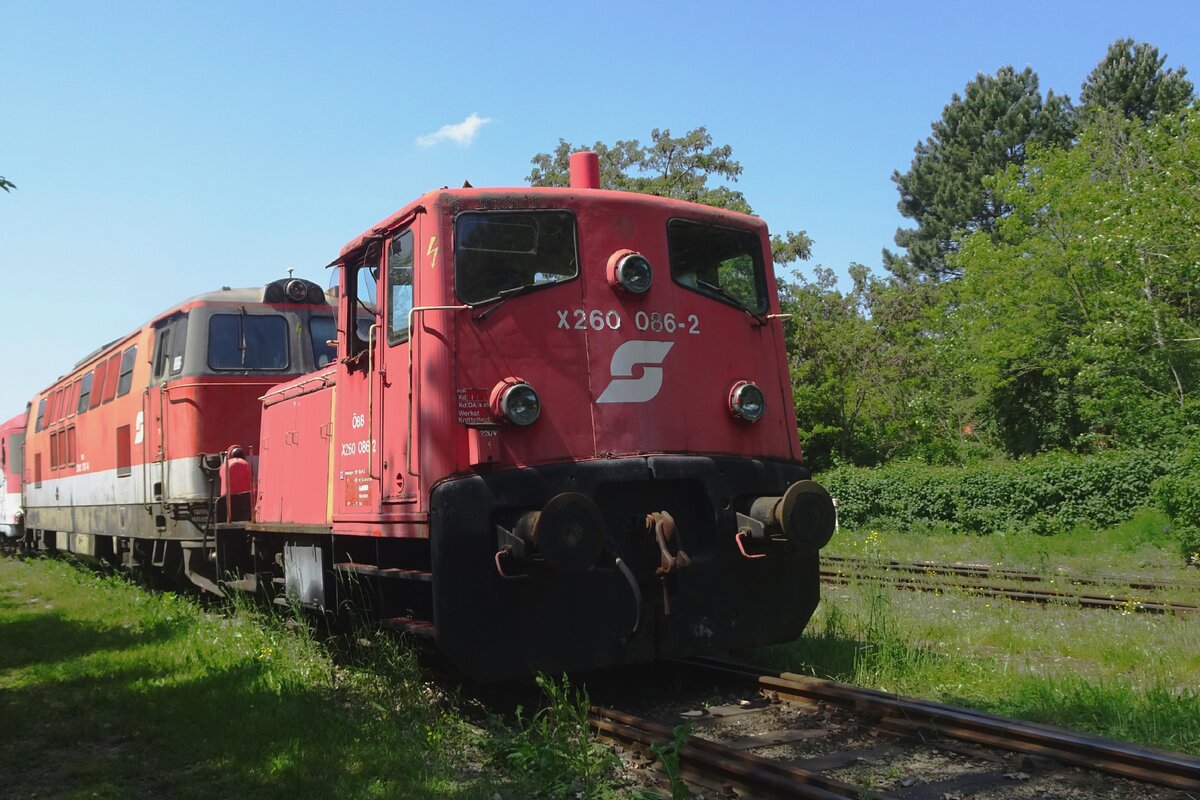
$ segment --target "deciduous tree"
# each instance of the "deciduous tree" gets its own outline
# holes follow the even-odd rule
[[[590,149],[598,154],[600,165],[600,184],[603,189],[638,192],[689,201],[745,213],[753,213],[751,207],[741,192],[719,183],[710,184],[710,180],[736,182],[743,170],[742,164],[733,159],[731,145],[716,145],[705,127],[701,126],[679,137],[672,137],[669,129],[652,129],[650,145],[643,145],[638,139],[620,140],[611,145],[598,141],[589,148],[575,145],[561,139],[552,153],[537,153],[531,160],[533,167],[526,180],[533,186],[569,186],[569,156],[576,151]],[[778,264],[809,258],[812,242],[803,231],[796,233],[790,231],[784,236],[772,236],[773,256]]]
[[[948,332],[953,320],[945,314],[941,302],[946,284],[927,282],[908,284],[876,277],[865,267],[856,263],[848,269],[853,286],[847,291],[840,289],[832,271],[818,267],[813,270],[813,279],[787,285],[781,297],[784,311],[793,315],[786,326],[796,412],[807,459],[820,469],[833,463],[876,464],[898,456],[938,463],[956,463],[967,457],[969,449],[978,449],[971,431],[964,431],[964,386]]]
[[[1012,210],[994,233],[967,234],[954,263],[963,271],[957,314],[963,319],[966,349],[982,394],[991,400],[1002,435],[1010,442],[1026,440],[1017,453],[1063,445],[1064,434],[1074,434],[1078,445],[1154,444],[1200,419],[1200,137],[1200,114],[1193,110],[1183,117],[1167,117],[1149,127],[1114,112],[1093,116],[1072,149],[1049,148],[991,182],[991,188]],[[1041,427],[1016,433],[1029,424],[1031,407],[1041,413]],[[1082,429],[1070,432],[1073,415]]]

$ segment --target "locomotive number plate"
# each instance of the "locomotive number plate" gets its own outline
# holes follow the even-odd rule
[[[700,334],[700,319],[698,314],[683,315],[672,312],[639,310],[633,315],[632,326],[640,332],[666,333],[672,335],[677,333],[692,334]],[[557,329],[585,331],[618,330],[627,324],[619,311],[610,309],[606,311],[596,309],[588,310],[576,309],[557,309]]]

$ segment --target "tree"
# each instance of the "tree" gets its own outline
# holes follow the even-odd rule
[[[533,167],[526,180],[533,186],[569,186],[569,157],[574,152],[588,148],[598,154],[600,165],[600,183],[602,189],[637,192],[678,199],[750,214],[752,210],[742,193],[724,185],[709,185],[710,178],[735,182],[744,169],[733,157],[730,145],[714,146],[712,138],[703,125],[680,137],[672,137],[669,129],[652,129],[650,146],[643,145],[637,140],[619,140],[611,146],[599,141],[589,148],[574,145],[561,139],[552,153],[538,153],[531,160]],[[789,231],[784,237],[772,236],[772,248],[775,261],[780,264],[810,257],[812,241],[803,231],[796,233]]]
[[[884,415],[879,407],[882,400],[877,382],[883,377],[875,358],[879,352],[879,330],[871,323],[865,308],[868,274],[865,266],[852,265],[853,290],[844,294],[838,288],[834,271],[818,267],[813,270],[815,280],[781,285],[781,306],[790,317],[785,327],[796,414],[807,463],[817,470],[831,467],[836,460],[852,463],[874,463],[881,458],[876,449],[886,438],[875,426]]]
[[[1186,77],[1186,68],[1163,70],[1166,55],[1160,56],[1158,49],[1147,43],[1136,43],[1130,38],[1121,38],[1109,45],[1106,55],[1090,74],[1082,85],[1080,97],[1081,109],[1088,111],[1115,109],[1124,116],[1149,121],[1163,115],[1178,113],[1195,99],[1193,84]]]
[[[894,279],[879,279],[859,263],[848,268],[853,285],[847,292],[839,289],[833,271],[816,266],[813,280],[784,285],[780,295],[784,312],[792,315],[785,326],[797,419],[807,460],[817,468],[825,468],[839,461],[867,466],[898,457],[914,458],[933,463],[959,463],[980,450],[977,437],[964,429],[970,418],[964,409],[965,386],[957,353],[950,348],[953,317],[947,314],[941,300],[947,285],[929,282],[902,284]]]
[[[1181,117],[1167,117],[1149,126],[1111,111],[1091,116],[1073,148],[1048,148],[990,182],[991,189],[1013,210],[993,234],[978,232],[965,236],[953,261],[962,271],[957,307],[977,386],[990,403],[1001,436],[1016,454],[1068,444],[1087,445],[1155,444],[1200,422],[1200,153],[1200,113],[1194,110]]]
[[[968,85],[962,98],[956,92],[938,120],[933,123],[931,136],[916,145],[914,159],[907,173],[894,172],[893,179],[900,193],[899,211],[917,223],[916,229],[898,229],[894,241],[908,252],[900,255],[884,250],[884,266],[901,280],[941,280],[958,274],[945,258],[956,248],[955,232],[992,231],[1008,209],[984,184],[984,179],[1012,164],[1022,165],[1028,144],[1055,144],[1068,142],[1072,136],[1072,116],[1069,98],[1049,92],[1043,102],[1036,74],[1027,66],[1020,74],[1011,67],[1002,67],[995,76],[980,74]]]
[[[746,212],[749,207],[741,193],[724,186],[710,187],[708,181],[710,175],[735,182],[742,171],[742,165],[733,159],[730,145],[714,146],[710,135],[702,125],[681,137],[671,137],[669,129],[652,129],[652,145],[644,146],[637,140],[619,140],[611,147],[598,141],[591,149],[599,155],[601,170],[601,188],[652,194]],[[539,153],[530,160],[534,167],[527,179],[532,186],[569,186],[569,155],[581,149],[561,139],[553,154]]]

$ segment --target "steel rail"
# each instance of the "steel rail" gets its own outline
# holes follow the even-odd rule
[[[1073,585],[1102,585],[1111,584],[1126,585],[1133,589],[1148,591],[1170,589],[1200,589],[1200,582],[1180,580],[1162,580],[1132,579],[1117,575],[1094,577],[1076,576],[1064,573],[1044,575],[1018,569],[976,564],[949,564],[927,561],[915,561],[879,560],[854,556],[836,556],[822,555],[822,562],[826,563],[921,574],[954,575],[968,577],[995,578],[1024,582],[1046,582],[1052,580],[1065,581]]]
[[[900,588],[919,591],[943,591],[948,588],[956,588],[968,593],[986,597],[1005,598],[1019,601],[1045,604],[1062,601],[1072,601],[1084,608],[1095,608],[1146,613],[1171,614],[1180,616],[1198,611],[1200,607],[1192,604],[1166,601],[1140,600],[1132,597],[1108,596],[1026,588],[1016,589],[993,585],[963,582],[928,582],[910,578],[868,573],[855,573],[851,575],[838,571],[822,570],[820,574],[823,582],[845,585],[856,579],[868,580]]]
[[[926,730],[953,738],[1015,751],[1046,756],[1062,763],[1154,784],[1191,791],[1200,791],[1200,758],[1136,745],[1047,725],[1033,723],[836,682],[788,673],[772,676],[752,667],[709,658],[692,658],[683,663],[755,680],[760,688],[780,696],[809,702],[820,701],[851,707],[861,712],[877,714],[908,730]]]
[[[701,775],[714,777],[722,781],[742,784],[752,790],[756,796],[765,791],[771,795],[808,800],[885,800],[888,796],[834,780],[790,765],[733,749],[716,742],[692,735],[688,737],[679,752],[681,768],[692,776]],[[602,736],[620,741],[648,746],[655,744],[664,745],[674,740],[674,732],[670,727],[611,709],[593,707],[590,716],[590,725]]]
[[[776,678],[762,676],[759,685],[777,692],[810,700],[822,699],[860,708],[864,705],[908,722],[915,722],[952,737],[1024,752],[1048,755],[1061,762],[1148,782],[1192,791],[1200,789],[1200,760],[1186,755],[1155,750],[1060,728],[1022,721],[861,688],[785,673]]]

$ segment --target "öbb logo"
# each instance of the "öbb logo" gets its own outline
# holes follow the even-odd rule
[[[597,399],[596,403],[642,403],[653,399],[660,391],[663,381],[663,370],[660,366],[675,342],[632,340],[624,343],[613,354],[610,369],[613,380]],[[641,377],[633,378],[633,368],[640,365],[644,368]]]

